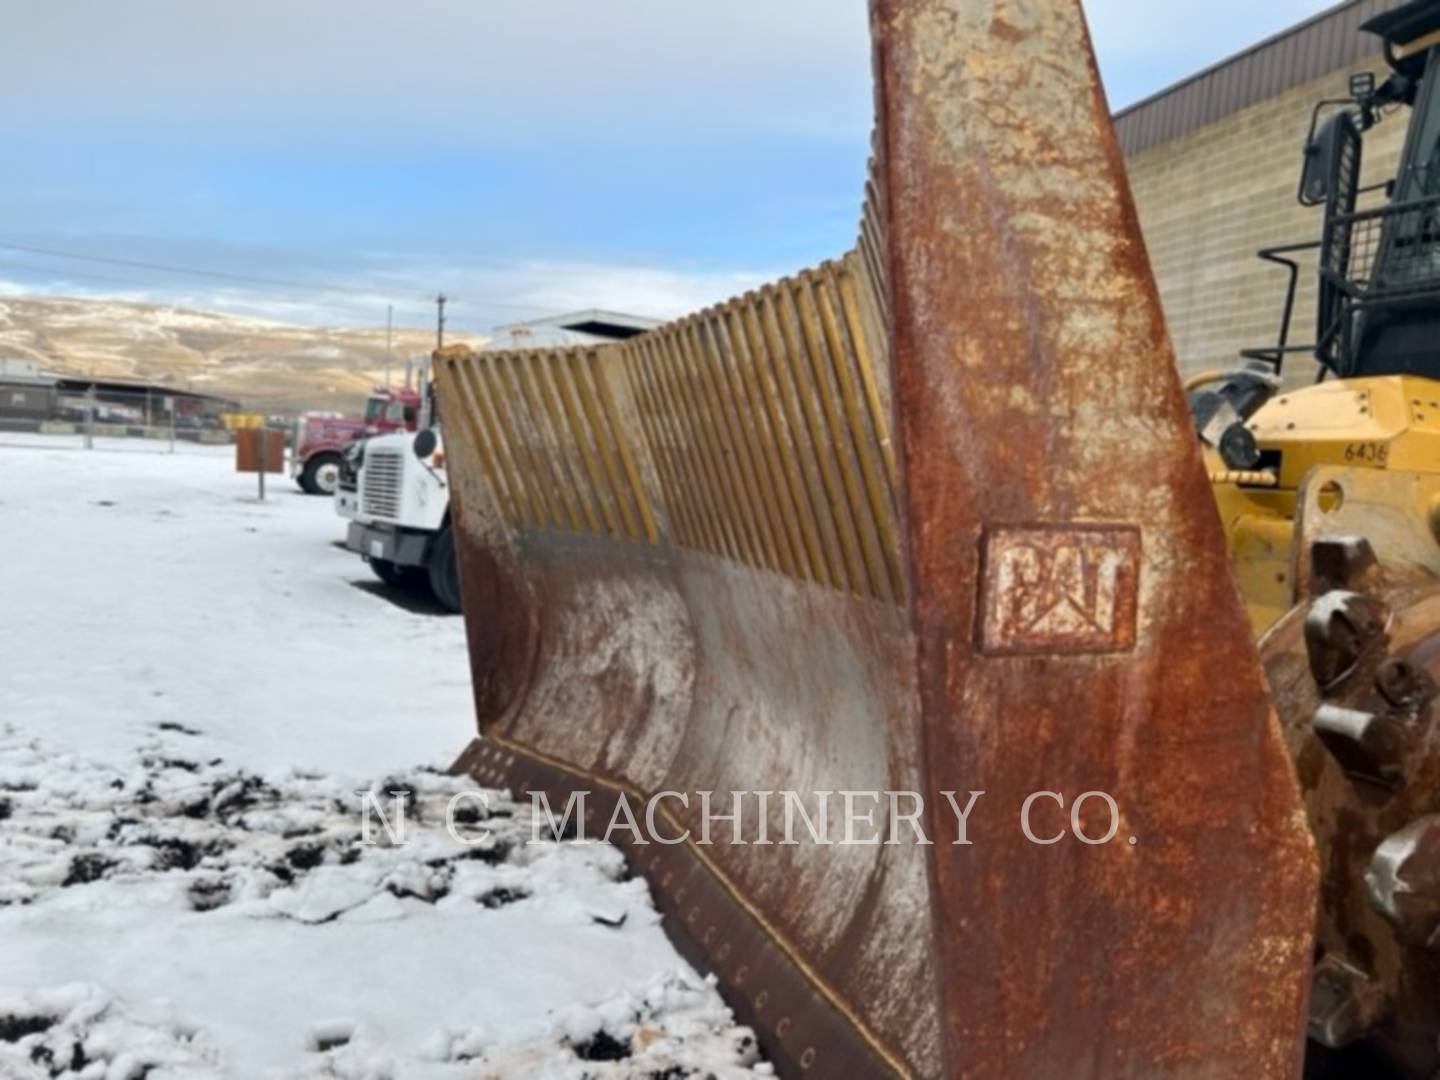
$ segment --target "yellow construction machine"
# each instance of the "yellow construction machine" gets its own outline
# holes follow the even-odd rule
[[[556,828],[612,838],[648,883],[675,943],[717,983],[784,1077],[1199,1078],[1433,1075],[1440,1066],[1440,762],[1432,709],[1440,668],[1440,462],[1430,454],[1440,430],[1440,175],[1430,165],[1440,124],[1440,1],[1404,4],[1373,21],[1394,71],[1379,87],[1360,79],[1311,135],[1301,197],[1324,207],[1318,356],[1326,381],[1281,393],[1289,335],[1201,385],[1181,387],[1078,0],[871,0],[877,107],[875,153],[856,247],[844,256],[637,337],[604,346],[510,352],[439,351],[435,358],[480,734],[455,767],[567,814]],[[1356,209],[1362,129],[1407,104],[1415,111],[1404,166],[1383,206]],[[1297,251],[1266,252],[1300,274]]]
[[[1390,8],[1363,26],[1383,43],[1389,77],[1356,76],[1345,98],[1318,104],[1305,152],[1298,199],[1324,209],[1319,240],[1261,251],[1261,257],[1288,269],[1289,283],[1277,345],[1248,351],[1236,372],[1197,378],[1191,401],[1226,529],[1234,575],[1245,598],[1322,858],[1316,975],[1310,1008],[1311,1039],[1339,1055],[1314,1051],[1311,1060],[1337,1061],[1358,1075],[1431,1076],[1436,1070],[1440,1007],[1440,774],[1432,712],[1440,666],[1440,233],[1440,1],[1419,0]],[[1369,192],[1377,198],[1363,210],[1360,177],[1365,131],[1396,113],[1410,121],[1397,174]],[[1316,334],[1312,343],[1291,345],[1291,324],[1301,259],[1314,255],[1319,273]],[[1313,385],[1282,390],[1286,359],[1309,356],[1319,363]]]

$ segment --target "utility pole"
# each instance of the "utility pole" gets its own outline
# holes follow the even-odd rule
[[[387,306],[386,346],[385,357],[385,369],[384,384],[388,389],[390,385],[390,377],[392,348],[393,304]]]
[[[443,348],[444,344],[445,312],[445,306],[449,298],[447,298],[442,292],[436,296],[437,312],[437,349]]]

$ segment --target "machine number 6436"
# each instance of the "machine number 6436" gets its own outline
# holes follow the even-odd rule
[[[1379,442],[1358,442],[1345,445],[1344,461],[1359,464],[1365,464],[1385,467],[1388,462],[1389,447],[1387,443]]]

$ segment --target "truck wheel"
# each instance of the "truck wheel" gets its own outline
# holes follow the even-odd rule
[[[436,538],[432,546],[427,564],[429,583],[436,600],[449,612],[458,613],[462,610],[458,572],[452,528],[447,524]]]
[[[400,565],[390,560],[371,557],[368,561],[372,570],[381,581],[392,587],[406,589],[419,584],[421,577],[420,568]]]
[[[332,452],[327,452],[315,455],[306,462],[300,477],[300,485],[306,493],[314,495],[332,495],[338,483],[341,463],[340,455]]]

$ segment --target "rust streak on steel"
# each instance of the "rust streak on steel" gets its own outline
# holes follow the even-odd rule
[[[562,805],[583,789],[604,822],[619,799],[672,791],[696,797],[664,804],[664,835],[694,834],[675,848],[620,841],[629,863],[647,878],[672,939],[719,987],[784,1077],[1208,1078],[1294,1076],[1303,1033],[1316,867],[1297,788],[1226,563],[1077,0],[871,0],[877,79],[877,139],[856,251],[625,343],[564,354],[440,352],[435,359],[443,413],[475,413],[447,429],[454,519],[480,731],[456,768]],[[809,812],[825,792],[917,792],[925,797],[926,846],[884,805],[876,825],[896,843],[754,843],[777,816],[752,814],[704,846],[699,792],[795,792]],[[581,515],[586,496],[632,494],[643,531]],[[946,792],[984,791],[960,845]],[[1021,806],[1044,791],[1033,820],[1034,843],[1021,830]]]
[[[1295,1076],[1308,979],[1315,864],[1293,777],[1224,552],[1078,0],[874,0],[893,350],[927,771],[932,787],[982,777],[990,800],[1016,810],[1032,792],[1110,792],[1118,804],[1119,845],[1013,844],[1013,818],[977,822],[970,846],[933,849],[944,1030],[952,1073],[979,1076]],[[1096,836],[1107,830],[1108,809],[1092,801],[1082,818]]]

